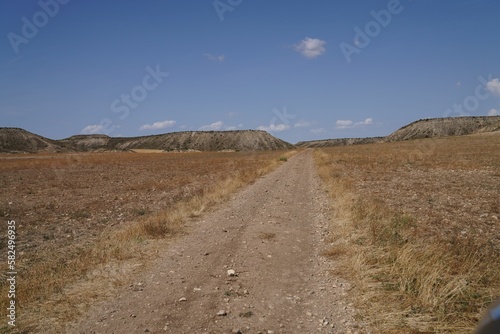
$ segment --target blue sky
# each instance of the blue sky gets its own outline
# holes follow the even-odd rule
[[[433,117],[500,114],[500,2],[496,0],[392,0],[388,1],[318,0],[227,0],[185,1],[153,0],[135,1],[57,0],[23,1],[6,0],[0,4],[0,126],[19,127],[50,138],[58,139],[81,133],[103,133],[113,136],[135,136],[189,130],[263,129],[287,141],[350,137],[383,136],[414,120]]]

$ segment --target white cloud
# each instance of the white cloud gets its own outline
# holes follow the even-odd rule
[[[174,126],[176,123],[176,121],[170,120],[166,120],[164,121],[156,122],[150,125],[151,124],[146,124],[141,126],[141,127],[138,129],[142,131],[149,130],[157,130],[166,128]]]
[[[486,84],[486,87],[489,91],[495,95],[500,96],[500,81],[498,78],[494,78],[496,79],[493,79]]]
[[[294,125],[295,128],[300,128],[309,127],[313,124],[310,122],[308,122],[302,119],[300,120],[296,123]]]
[[[243,124],[239,124],[236,126],[229,126],[225,127],[225,130],[232,131],[237,130],[243,127]]]
[[[256,129],[269,132],[279,132],[284,131],[290,129],[290,126],[285,124],[271,124],[268,126],[260,126]]]
[[[319,39],[314,39],[308,37],[301,41],[297,44],[293,46],[296,51],[300,53],[305,57],[311,59],[315,58],[327,52],[325,46],[327,42]]]
[[[227,116],[230,117],[234,117],[238,115],[238,113],[236,112],[231,112],[227,113]]]
[[[201,126],[199,129],[199,130],[204,131],[217,131],[221,129],[222,129],[224,123],[222,121],[219,121],[212,123],[208,125]]]
[[[81,130],[81,133],[84,134],[92,134],[101,133],[103,129],[103,126],[101,125],[89,125],[87,126]]]
[[[488,116],[500,116],[500,110],[492,109],[488,112]]]
[[[360,122],[356,124],[365,125],[369,125],[373,124],[373,119],[371,118],[367,118],[362,122]]]
[[[363,121],[358,122],[354,122],[351,120],[337,120],[336,123],[336,128],[340,129],[355,128],[371,125],[373,124],[373,119],[371,118],[367,118]]]
[[[213,55],[209,53],[205,53],[204,56],[208,59],[212,61],[223,62],[225,59],[225,55]]]
[[[326,132],[326,130],[322,128],[318,128],[316,129],[311,129],[311,132],[315,134],[317,134],[321,133]]]
[[[348,128],[353,126],[353,121],[351,120],[337,120],[336,123],[336,127],[339,128]]]

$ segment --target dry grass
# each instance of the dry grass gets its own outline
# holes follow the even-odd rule
[[[38,332],[51,328],[54,332],[61,331],[65,323],[73,319],[99,299],[112,295],[114,287],[127,283],[124,279],[154,259],[154,254],[167,246],[170,238],[183,234],[185,222],[200,215],[205,211],[226,200],[235,191],[278,166],[280,156],[293,154],[295,152],[277,152],[237,153],[140,154],[128,153],[116,153],[56,155],[16,155],[0,156],[0,180],[5,187],[0,196],[0,211],[3,218],[16,220],[18,229],[17,269],[20,274],[17,289],[18,321],[17,332]],[[0,298],[0,306],[4,319],[7,298]],[[7,295],[5,281],[0,281],[1,295]],[[1,234],[0,243],[5,246],[7,235]]]
[[[379,333],[470,333],[476,325],[481,311],[500,294],[500,228],[498,219],[500,215],[500,132],[493,135],[483,135],[333,148],[316,151],[316,158],[321,176],[331,196],[335,219],[331,222],[335,236],[331,248],[325,255],[338,259],[342,265],[337,271],[356,281],[353,293],[362,318]]]

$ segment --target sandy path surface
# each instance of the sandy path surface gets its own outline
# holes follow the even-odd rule
[[[189,225],[189,234],[174,241],[166,253],[161,255],[149,272],[143,272],[137,277],[131,277],[130,285],[123,289],[117,297],[96,306],[80,321],[67,330],[72,333],[324,333],[346,333],[362,331],[353,319],[354,312],[346,297],[349,284],[331,275],[329,271],[335,264],[319,255],[327,245],[324,238],[328,238],[327,201],[316,173],[311,151],[305,151],[293,157],[279,168],[238,193],[231,200],[216,211],[206,214]]]

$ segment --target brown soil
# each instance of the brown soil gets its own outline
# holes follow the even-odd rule
[[[116,297],[97,305],[80,321],[71,325],[68,331],[74,333],[235,333],[309,333],[317,332],[336,333],[365,332],[354,319],[356,313],[346,297],[351,285],[333,276],[328,272],[336,265],[320,255],[329,239],[328,204],[317,177],[311,152],[307,151],[291,158],[277,170],[265,176],[239,193],[224,207],[190,223],[187,235],[172,242],[168,250],[161,254],[154,264],[135,277],[129,277],[127,286],[120,290]]]
[[[150,154],[116,153],[86,153],[88,154],[18,155],[12,156],[6,155],[0,156],[0,179],[4,188],[0,196],[0,216],[19,220],[20,240],[19,251],[28,256],[41,253],[45,248],[51,248],[53,252],[64,252],[65,248],[98,235],[105,229],[134,222],[198,194],[223,179],[259,168],[263,161],[272,157],[263,153],[222,153]],[[41,261],[35,256],[24,259],[24,265],[28,267],[31,262]],[[4,242],[7,236],[1,235],[0,241]]]
[[[120,285],[125,270],[115,268],[116,262],[125,261],[138,262],[155,256],[155,243],[168,243],[169,238],[183,233],[181,220],[192,215],[199,215],[205,209],[225,199],[231,191],[253,180],[280,163],[279,157],[290,152],[235,152],[231,153],[172,153],[168,154],[102,153],[15,155],[0,155],[0,182],[2,189],[0,196],[0,216],[4,223],[8,220],[16,220],[16,268],[19,274],[16,296],[18,311],[17,332],[48,332],[40,328],[53,328],[52,333],[60,333],[59,325],[84,310],[88,304],[100,296],[112,293],[108,286]],[[67,284],[96,281],[100,276],[103,284],[97,289],[94,285],[92,291],[83,291]],[[0,277],[0,291],[2,296],[7,296],[6,260]],[[0,297],[0,316],[5,317],[8,299]],[[0,246],[6,251],[7,233],[0,233]],[[108,274],[111,270],[119,276],[111,279]],[[4,332],[6,323],[1,322],[0,333]],[[106,293],[100,293],[106,287]]]

